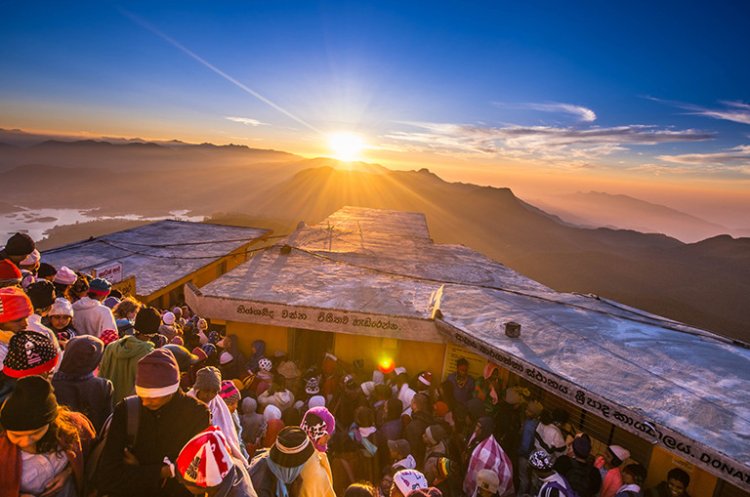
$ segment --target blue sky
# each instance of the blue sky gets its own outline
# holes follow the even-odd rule
[[[637,2],[326,2],[258,1],[184,2],[4,2],[0,19],[0,126],[77,133],[242,143],[259,147],[275,147],[310,155],[325,153],[325,134],[339,129],[360,133],[371,147],[366,156],[386,163],[436,161],[514,168],[594,169],[608,174],[719,179],[745,185],[750,175],[750,42],[747,30],[749,3]],[[186,49],[223,73],[224,77],[187,54]]]

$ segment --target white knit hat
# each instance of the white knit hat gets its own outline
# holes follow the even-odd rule
[[[71,303],[67,299],[63,298],[57,298],[51,307],[48,316],[67,316],[74,317],[74,311]]]

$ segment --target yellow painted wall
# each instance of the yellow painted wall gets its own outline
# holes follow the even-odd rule
[[[233,334],[237,335],[241,351],[248,356],[251,354],[251,350],[252,342],[259,339],[266,341],[266,354],[272,356],[275,351],[279,350],[288,351],[288,328],[282,327],[248,323],[234,322],[226,322],[226,331],[227,335]]]
[[[717,483],[717,478],[711,474],[690,463],[686,460],[678,457],[660,447],[655,446],[653,450],[649,466],[647,472],[647,478],[645,488],[650,488],[656,485],[661,481],[666,480],[666,475],[669,470],[675,467],[678,467],[686,471],[690,476],[691,481],[688,490],[689,494],[695,496],[712,496]]]
[[[422,370],[430,370],[437,378],[441,377],[443,363],[445,351],[445,344],[427,343],[404,340],[396,340],[384,338],[339,333],[335,335],[334,348],[335,355],[344,361],[350,363],[355,360],[363,358],[365,365],[365,370],[375,370],[379,361],[385,358],[392,358],[397,366],[405,366],[412,376]]]

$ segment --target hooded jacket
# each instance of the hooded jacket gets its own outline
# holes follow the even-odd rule
[[[52,383],[58,403],[68,406],[71,410],[85,414],[89,419],[98,433],[112,410],[113,385],[108,379],[94,376],[94,372],[102,358],[103,350],[100,342],[89,336],[81,336],[73,339],[69,342],[59,368],[52,379]]]
[[[73,304],[74,315],[72,323],[74,328],[81,334],[90,335],[99,337],[102,331],[108,329],[117,330],[117,326],[113,315],[110,309],[97,300],[88,297],[84,297]]]
[[[252,347],[255,349],[255,353],[250,357],[247,365],[248,369],[255,373],[258,371],[259,367],[258,362],[261,358],[265,357],[266,343],[262,340],[257,340],[252,343]]]
[[[134,336],[126,336],[106,346],[99,372],[99,376],[110,380],[114,386],[113,401],[116,404],[126,397],[134,393],[137,364],[139,360],[154,349],[154,345],[150,342],[140,340]]]

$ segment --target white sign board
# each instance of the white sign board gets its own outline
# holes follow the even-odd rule
[[[103,278],[107,280],[111,283],[117,283],[121,281],[123,277],[123,270],[122,263],[118,262],[114,262],[106,265],[95,268],[95,276],[99,278]]]

